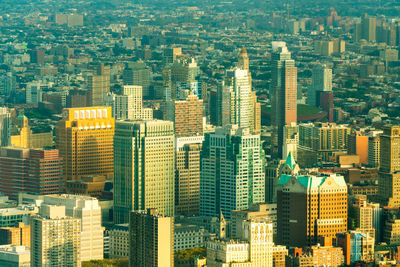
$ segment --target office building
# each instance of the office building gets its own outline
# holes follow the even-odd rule
[[[11,143],[11,114],[9,110],[5,107],[0,107],[0,146],[9,146]]]
[[[358,155],[360,159],[360,163],[363,164],[367,164],[368,162],[368,142],[369,138],[367,134],[361,131],[353,131],[349,134],[348,139],[348,143],[347,154],[352,155]]]
[[[65,216],[65,206],[47,205],[42,205],[40,208],[40,215],[31,218],[30,224],[31,226],[31,266],[43,267],[41,266],[80,267],[81,265],[80,241],[81,239],[81,222],[79,219]]]
[[[103,103],[104,94],[110,92],[110,66],[106,66],[102,63],[98,64],[94,73],[87,76],[87,88],[89,92],[89,106],[101,106]]]
[[[206,133],[201,156],[200,200],[200,214],[207,216],[219,216],[221,211],[227,219],[230,219],[231,211],[247,209],[251,203],[265,203],[265,157],[264,152],[261,146],[260,136],[251,134],[248,128],[240,128],[236,125],[228,125],[222,128],[218,128],[212,133]]]
[[[384,131],[371,131],[368,138],[368,165],[371,167],[375,168],[379,168],[380,158],[380,134],[384,133],[382,132]]]
[[[200,156],[202,148],[202,144],[203,138],[192,138],[177,138],[176,143],[175,189],[175,211],[177,215],[198,215],[200,211]]]
[[[271,223],[260,220],[248,220],[243,222],[243,232],[240,240],[231,240],[224,238],[214,239],[207,242],[207,266],[210,267],[237,266],[254,267],[259,266],[273,266],[273,249],[274,245],[273,240],[273,227]]]
[[[109,231],[109,242],[110,246],[109,253],[109,258],[113,259],[114,258],[128,258],[129,256],[129,224],[115,224],[117,225],[113,225]]]
[[[177,60],[175,59],[177,59],[182,56],[182,48],[180,47],[171,47],[173,48],[168,48],[164,49],[163,53],[164,63],[166,65],[171,64]]]
[[[271,88],[272,98],[271,123],[273,127],[272,146],[273,154],[279,158],[282,158],[283,136],[283,127],[297,121],[297,69],[294,60],[291,59],[291,54],[288,50],[284,42],[275,42],[273,45],[273,50],[271,58],[272,60],[272,77]]]
[[[174,266],[174,222],[173,217],[165,217],[157,213],[157,210],[148,209],[147,211],[131,212],[130,217],[130,234],[129,238],[130,242],[130,249],[129,258],[130,266],[141,267],[170,267]]]
[[[203,100],[199,99],[195,94],[191,94],[184,100],[173,100],[167,102],[167,106],[166,119],[174,122],[175,132],[176,137],[194,136],[203,134]]]
[[[126,67],[123,72],[123,81],[125,85],[141,86],[142,88],[142,95],[146,98],[151,97],[154,95],[151,91],[152,74],[151,69],[147,67],[145,63],[141,61],[140,61],[132,63],[128,63]]]
[[[332,91],[332,69],[327,68],[326,65],[318,64],[317,64],[313,67],[312,72],[312,83],[309,88],[308,92],[307,101],[308,104],[313,106],[317,106],[318,101],[317,96],[318,98],[318,93],[321,92]]]
[[[0,77],[0,94],[4,95],[6,97],[12,96],[16,91],[16,78],[15,74],[11,72],[9,72],[2,74]]]
[[[29,224],[28,226],[23,223],[18,223],[13,227],[4,227],[0,228],[0,244],[3,245],[9,245],[9,244],[17,246],[30,246],[30,228]]]
[[[6,147],[1,149],[0,160],[0,192],[14,199],[16,199],[19,192],[23,192],[41,194],[55,194],[60,193],[64,190],[63,167],[63,161],[57,149],[51,149],[47,150],[39,149],[30,149],[11,147]]]
[[[375,239],[362,231],[351,231],[344,233],[338,233],[336,236],[336,246],[343,248],[344,260],[345,265],[352,265],[358,262],[364,262],[369,263],[374,261],[374,253]]]
[[[64,159],[64,176],[66,180],[78,180],[85,175],[103,175],[110,179],[113,177],[113,141],[115,128],[115,120],[112,116],[111,107],[89,107],[87,108],[74,108],[64,109],[63,114],[63,119],[58,122],[56,129],[56,145],[60,152],[60,156]]]
[[[371,237],[375,238],[375,229],[373,224],[374,218],[374,205],[370,205],[367,202],[367,196],[363,195],[356,195],[352,197],[349,207],[350,211],[352,211],[348,213],[352,215],[349,216],[349,225],[352,225],[352,228],[360,231],[365,234],[367,234]]]
[[[30,267],[34,265],[31,265],[30,250],[27,246],[25,246],[7,245],[4,245],[0,246],[0,266],[7,266],[26,267]]]
[[[275,245],[273,248],[273,267],[286,267],[286,258],[288,255],[288,250],[286,247],[286,246],[279,245]]]
[[[335,237],[336,233],[347,232],[347,186],[342,176],[335,175],[325,176],[299,176],[281,175],[278,183],[277,194],[277,225],[278,243],[289,246],[296,246],[300,247],[314,245],[320,237]]]
[[[253,129],[252,120],[253,122],[253,100],[251,90],[251,78],[248,70],[244,69],[235,69],[231,70],[227,70],[223,83],[217,89],[217,105],[218,126],[225,126],[231,124],[236,124],[240,127]]]
[[[298,157],[298,161],[300,165],[310,167],[318,161],[330,161],[334,153],[339,152],[346,153],[348,145],[348,136],[351,132],[351,128],[345,125],[337,125],[334,123],[317,123],[299,124],[299,134]]]
[[[133,210],[142,210],[152,208],[157,208],[160,214],[167,216],[174,216],[175,166],[175,140],[173,123],[169,121],[153,120],[155,121],[118,121],[116,124],[116,132],[114,140],[114,165],[115,169],[114,190],[114,223],[125,223],[129,222],[129,213]]]
[[[81,224],[80,229],[81,234],[80,243],[81,261],[86,261],[103,259],[103,231],[101,217],[101,208],[97,199],[93,197],[61,194],[63,195],[49,195],[44,197],[44,203],[51,205],[60,205],[65,206],[65,214],[67,216],[79,219]]]
[[[31,148],[38,148],[53,147],[53,135],[52,131],[47,132],[35,133],[30,129],[29,125],[29,121],[27,117],[23,115],[19,115],[17,118],[17,126],[19,131],[19,135],[11,135],[11,145],[16,147]]]
[[[104,99],[104,105],[112,107],[112,113],[113,117],[117,120],[141,120],[139,119],[148,120],[153,120],[153,110],[149,108],[143,108],[142,90],[142,86],[126,86],[126,84],[123,88],[123,95],[118,95],[111,93],[105,94]]]
[[[273,234],[275,239],[277,232],[277,204],[251,204],[249,208],[244,210],[235,210],[231,212],[230,229],[230,237],[234,239],[239,239],[242,235],[242,222],[246,220],[262,219],[269,222],[273,223]]]
[[[101,175],[86,175],[88,176],[83,176],[82,175],[81,180],[69,180],[65,182],[65,191],[67,194],[80,195],[90,196],[92,197],[99,198],[101,197],[103,192],[104,192],[106,181],[106,177]]]
[[[250,71],[249,70],[249,58],[247,52],[248,51],[244,48],[242,48],[239,55],[238,60],[238,68],[241,69]]]
[[[39,211],[37,207],[33,205],[20,205],[20,206],[13,208],[6,208],[0,209],[0,227],[14,227],[19,223],[24,222],[22,221],[27,222],[29,217],[37,214]]]
[[[385,126],[383,129],[383,134],[380,135],[380,153],[379,186],[378,193],[382,203],[387,206],[394,207],[400,207],[400,126]]]
[[[361,39],[363,39],[367,41],[374,42],[376,41],[376,18],[374,17],[370,17],[366,14],[364,14],[361,19],[361,23],[359,27],[357,24],[356,31],[356,38],[360,35],[360,39],[355,40],[358,41]]]

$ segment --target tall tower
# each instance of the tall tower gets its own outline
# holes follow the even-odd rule
[[[273,137],[273,147],[272,145],[273,152],[277,157],[282,158],[282,148],[284,136],[283,135],[283,127],[297,121],[297,69],[294,60],[291,59],[291,54],[288,50],[284,42],[273,43],[272,64],[272,81],[271,85],[272,103],[272,115]]]
[[[318,65],[315,65],[312,71],[312,83],[309,88],[308,93],[307,101],[309,105],[317,106],[319,93],[317,92],[328,91],[332,91],[332,70],[321,64],[316,64]]]
[[[174,151],[175,141],[173,122],[157,120],[151,121],[118,121],[116,124],[116,132],[114,140],[114,221],[116,224],[129,222],[129,213],[133,210],[142,210],[150,208],[156,208],[162,214],[169,216],[174,216],[175,149]]]
[[[265,160],[265,156],[261,144],[259,135],[252,135],[248,128],[238,128],[237,125],[229,125],[222,128],[217,128],[214,133],[206,133],[201,158],[200,201],[200,214],[207,216],[212,216],[217,217],[222,212],[225,218],[230,219],[231,210],[238,210],[247,209],[251,203],[261,203],[265,202],[265,174],[264,170]]]
[[[175,130],[175,135],[178,137],[190,136],[201,135],[203,134],[203,100],[199,99],[195,94],[191,94],[184,100],[172,100],[167,102],[167,106],[166,119],[174,122]]]
[[[235,69],[226,71],[226,75],[222,85],[219,86],[217,95],[218,99],[217,101],[218,109],[218,122],[219,126],[224,126],[230,124],[236,124],[240,127],[249,128],[251,127],[252,117],[253,112],[252,108],[251,81],[248,70],[243,69]]]
[[[82,175],[90,175],[95,174],[104,175],[110,179],[113,177],[113,143],[115,120],[112,116],[110,107],[92,107],[88,108],[74,108],[64,109],[63,114],[63,119],[58,122],[56,129],[56,145],[60,152],[60,156],[64,159],[64,177],[68,180],[79,180]]]
[[[277,225],[278,243],[288,246],[295,246],[300,247],[309,246],[315,244],[319,237],[335,237],[337,233],[347,232],[347,186],[342,176],[334,175],[322,177],[322,176],[283,175],[280,176],[277,188]]]
[[[81,226],[81,221],[78,219],[65,216],[65,206],[48,205],[44,204],[40,208],[40,216],[31,217],[31,266],[43,267],[48,266],[53,266],[68,267],[72,266],[81,267],[81,257],[80,248],[81,234],[80,230]]]
[[[51,205],[61,205],[66,207],[65,215],[79,219],[81,224],[80,230],[81,236],[81,245],[80,249],[82,261],[86,261],[103,259],[103,230],[101,222],[101,208],[97,199],[92,197],[75,195],[61,194],[63,195],[48,195],[44,197],[44,203]]]
[[[383,132],[380,136],[380,158],[379,181],[379,195],[384,205],[392,207],[400,207],[400,126],[388,126],[384,127]]]
[[[240,69],[249,70],[249,58],[247,52],[245,48],[242,48],[242,49],[239,55],[238,62],[238,66]]]
[[[103,63],[100,63],[97,67],[95,73],[96,74],[90,75],[88,77],[87,84],[90,95],[89,102],[90,106],[99,106],[103,104],[103,100],[104,94],[110,91],[110,66],[106,66],[105,67]]]
[[[166,217],[158,213],[156,209],[149,209],[145,211],[130,212],[130,222],[129,241],[130,245],[129,258],[130,266],[141,267],[174,267],[174,217]]]
[[[9,111],[6,107],[1,107],[0,110],[0,146],[9,146],[11,143],[11,115]]]

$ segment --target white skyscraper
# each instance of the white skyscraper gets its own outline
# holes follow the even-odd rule
[[[65,214],[68,216],[80,219],[81,223],[81,249],[80,247],[81,255],[81,260],[84,261],[103,259],[103,229],[101,223],[101,209],[96,198],[85,196],[71,195],[63,194],[61,195],[48,195],[44,197],[44,203],[54,205],[62,205],[66,207]]]
[[[323,91],[332,91],[332,69],[327,68],[326,65],[318,64],[316,65],[315,65],[312,71],[312,83],[309,88],[308,93],[307,101],[309,105],[317,106],[318,102],[317,97],[318,99],[318,92]]]
[[[43,204],[40,208],[40,215],[32,217],[30,222],[31,228],[31,266],[40,267],[49,267],[53,266],[62,267],[81,267],[81,262],[80,241],[81,235],[80,233],[81,223],[80,219],[69,217],[65,215],[65,206],[51,205]]]

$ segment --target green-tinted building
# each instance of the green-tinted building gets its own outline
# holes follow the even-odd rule
[[[250,204],[255,203],[265,203],[265,157],[263,149],[261,147],[260,136],[251,134],[249,128],[240,128],[236,125],[229,125],[222,128],[217,128],[215,133],[206,133],[201,158],[200,199],[200,211],[201,215],[218,217],[221,211],[225,217],[229,219],[232,210],[239,210],[248,209]]]
[[[174,200],[175,156],[174,145],[175,139],[173,122],[158,120],[153,120],[149,121],[120,121],[116,123],[116,132],[114,138],[114,223],[129,223],[129,215],[132,210],[144,210],[150,208],[156,208],[160,214],[167,216],[174,216]]]

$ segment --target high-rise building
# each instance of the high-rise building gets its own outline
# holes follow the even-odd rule
[[[309,88],[308,92],[307,101],[309,105],[317,106],[318,100],[317,101],[318,92],[328,91],[332,91],[332,70],[326,67],[326,65],[318,64],[316,64],[313,69],[312,72],[312,83]]]
[[[16,93],[16,78],[13,72],[8,72],[3,74],[0,77],[0,94],[5,95],[3,96],[8,97]]]
[[[364,39],[368,41],[375,42],[376,40],[376,18],[374,17],[370,17],[366,14],[364,14],[361,19],[361,39]]]
[[[112,107],[112,113],[114,118],[118,120],[127,120],[125,119],[134,120],[141,120],[139,119],[148,120],[153,120],[153,110],[150,108],[143,108],[142,90],[142,86],[123,86],[123,95],[118,95],[111,93],[105,94],[104,99],[104,105]]]
[[[271,123],[273,127],[273,154],[280,158],[282,157],[283,133],[283,127],[297,121],[297,69],[294,60],[291,59],[291,54],[288,50],[285,43],[281,42],[277,43],[273,43],[273,48],[274,50],[271,57],[272,61],[272,80],[271,84],[272,106],[272,121]]]
[[[110,90],[110,66],[106,66],[105,67],[103,63],[99,63],[96,69],[95,73],[88,76],[87,79],[87,86],[90,93],[89,101],[89,105],[92,106],[101,106],[103,103],[104,94],[109,92]]]
[[[174,216],[175,166],[175,140],[173,123],[169,121],[154,120],[152,121],[118,121],[116,124],[116,133],[114,139],[114,207],[114,223],[127,223],[129,220],[129,213],[133,210],[144,210],[150,208],[156,208],[162,214],[168,216]]]
[[[190,215],[199,214],[200,210],[200,157],[202,146],[202,142],[203,138],[176,138],[176,148],[175,193],[175,208],[176,214]]]
[[[379,186],[378,193],[383,203],[384,204],[391,207],[400,207],[400,126],[385,126],[383,129],[383,134],[380,135],[380,153]]]
[[[40,215],[32,217],[30,222],[31,228],[31,266],[44,267],[44,266],[77,267],[81,267],[81,255],[80,251],[81,231],[81,223],[79,219],[65,216],[65,206],[45,205],[44,203],[40,208]]]
[[[374,168],[379,168],[380,158],[380,136],[378,136],[384,132],[382,131],[371,131],[369,135],[368,144],[368,165]]]
[[[174,266],[174,221],[173,217],[166,217],[157,213],[157,210],[150,210],[145,211],[131,212],[130,217],[130,249],[129,258],[130,266],[141,267],[170,267]]]
[[[342,176],[335,175],[327,176],[300,176],[281,175],[278,183],[277,202],[277,213],[278,227],[277,231],[279,244],[302,247],[307,245],[309,246],[316,243],[319,238],[324,237],[329,237],[334,238],[337,233],[347,232],[347,186]]]
[[[222,212],[226,218],[230,219],[231,210],[240,210],[247,209],[251,203],[261,203],[265,202],[265,174],[264,172],[265,160],[264,152],[261,146],[260,136],[251,134],[248,128],[240,128],[236,125],[229,125],[222,128],[217,128],[215,132],[205,134],[205,140],[203,143],[203,150],[201,156],[200,201],[200,214],[207,216],[217,216]]]
[[[112,116],[111,107],[89,107],[87,108],[76,108],[64,109],[63,114],[63,119],[58,122],[56,129],[56,145],[60,152],[60,156],[64,159],[64,176],[66,180],[79,180],[82,175],[103,175],[110,179],[113,177],[113,143],[115,120]]]
[[[0,146],[9,146],[11,141],[11,114],[9,110],[5,107],[0,107]]]
[[[65,215],[79,219],[81,224],[80,230],[81,234],[80,243],[81,261],[86,261],[103,259],[103,230],[101,222],[101,208],[97,199],[87,196],[69,195],[64,194],[60,195],[49,195],[44,197],[44,203],[51,205],[60,205],[65,206]]]
[[[226,75],[222,84],[218,88],[218,98],[217,102],[218,108],[217,112],[219,117],[218,123],[221,127],[229,124],[236,124],[242,128],[252,128],[253,114],[253,100],[251,92],[251,81],[249,71],[245,69],[235,69],[226,71]]]
[[[349,266],[354,264],[357,262],[373,262],[374,258],[375,239],[362,231],[351,231],[344,233],[338,233],[336,236],[336,245],[343,248],[344,259],[344,263]]]
[[[242,228],[243,229],[240,241],[223,238],[211,240],[207,243],[207,266],[212,267],[235,266],[257,267],[266,266],[273,266],[273,249],[274,245],[273,240],[273,228],[272,223],[261,220],[246,220],[248,221],[243,221]]]
[[[348,142],[348,136],[352,129],[346,125],[337,125],[334,123],[309,123],[307,124],[299,124],[299,136],[298,157],[298,161],[301,166],[309,166],[319,161],[329,161],[334,152],[347,152]]]
[[[256,134],[260,134],[261,132],[261,102],[260,104],[257,100],[257,96],[255,91],[253,91],[251,92],[252,102],[252,111],[251,120],[252,118],[251,125],[252,131]]]
[[[194,136],[203,134],[203,100],[198,99],[197,95],[191,94],[184,100],[172,100],[167,102],[167,106],[166,119],[174,122],[175,132],[176,137]]]
[[[352,202],[349,206],[349,214],[351,214],[349,217],[349,224],[352,229],[356,229],[374,238],[375,236],[375,229],[373,225],[374,217],[373,212],[374,214],[374,206],[367,203],[367,197],[364,195],[354,195]]]
[[[18,223],[13,227],[4,227],[0,228],[0,244],[3,245],[10,244],[18,246],[25,246],[29,247],[30,245],[30,226],[23,223]]]
[[[166,65],[171,64],[176,61],[176,59],[182,56],[182,48],[180,47],[171,47],[173,48],[168,48],[164,49],[163,53],[164,63]]]
[[[55,149],[46,150],[40,149],[28,149],[12,147],[6,147],[1,149],[0,162],[0,192],[14,199],[16,199],[19,192],[23,192],[41,194],[55,194],[60,193],[64,190],[63,167],[63,160],[59,155],[59,151]]]
[[[152,80],[152,74],[151,69],[148,68],[144,62],[140,61],[132,63],[128,63],[123,73],[123,81],[125,85],[128,85],[141,86],[143,91],[142,94],[145,97],[151,97],[153,94],[150,89]]]
[[[247,52],[248,51],[244,48],[241,49],[238,59],[238,68],[246,70],[249,70],[249,58]]]
[[[368,162],[368,139],[369,137],[364,132],[358,131],[353,131],[349,134],[348,139],[348,141],[347,154],[352,155],[358,155],[360,159],[360,163],[365,164],[369,163]]]

